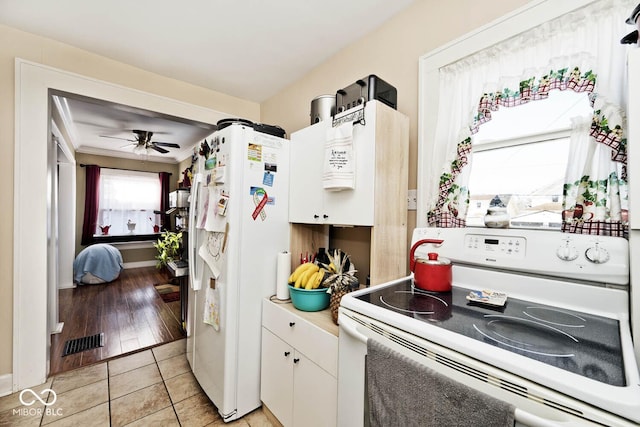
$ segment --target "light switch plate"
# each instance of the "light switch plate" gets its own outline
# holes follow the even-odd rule
[[[409,189],[408,192],[407,209],[410,210],[417,210],[417,190],[415,189]]]

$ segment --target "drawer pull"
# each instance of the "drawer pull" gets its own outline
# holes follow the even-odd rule
[[[293,362],[297,364],[298,363],[300,359],[299,358],[295,358],[294,357]]]
[[[290,353],[289,351],[285,351],[284,354],[285,357],[287,357],[291,354]]]
[[[289,322],[289,326],[292,327],[295,325],[295,322]]]

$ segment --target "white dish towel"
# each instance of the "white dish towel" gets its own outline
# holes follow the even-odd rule
[[[353,122],[346,122],[337,127],[333,127],[327,130],[327,135],[325,149],[323,176],[323,188],[332,191],[338,191],[355,188],[355,153],[353,143]]]

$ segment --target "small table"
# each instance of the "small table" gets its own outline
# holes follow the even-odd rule
[[[178,282],[180,289],[180,309],[181,317],[180,321],[183,332],[186,332],[186,326],[188,302],[188,262],[184,261],[172,261],[167,264],[168,271]]]

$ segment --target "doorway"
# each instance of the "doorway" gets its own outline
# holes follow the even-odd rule
[[[65,143],[63,143],[64,137],[54,122],[51,121],[50,139],[47,147],[48,153],[47,179],[48,183],[47,205],[48,227],[47,239],[48,243],[47,250],[48,275],[47,282],[47,305],[48,309],[47,320],[47,327],[50,334],[60,333],[63,327],[63,323],[59,322],[58,309],[58,293],[60,288],[73,286],[71,272],[64,269],[59,269],[59,265],[68,265],[73,259],[73,253],[72,228],[75,221],[75,162]]]
[[[47,195],[49,190],[47,178],[48,150],[43,145],[49,138],[49,90],[57,90],[84,95],[147,110],[207,123],[214,123],[227,116],[220,112],[82,76],[23,60],[16,59],[16,130],[15,149],[14,194],[19,195],[14,202],[14,238],[13,371],[13,392],[45,382],[49,371],[48,357],[50,350],[48,323],[48,285]],[[69,238],[61,234],[58,238]]]

